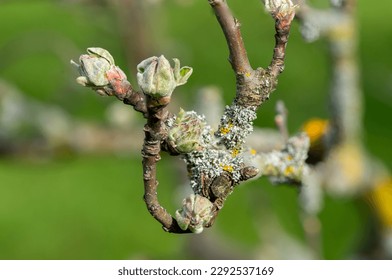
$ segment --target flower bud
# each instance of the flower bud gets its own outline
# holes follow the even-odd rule
[[[114,65],[114,59],[107,50],[100,48],[88,48],[87,51],[88,54],[84,54],[80,56],[79,61],[80,64],[78,64],[73,61],[70,62],[77,67],[79,72],[81,76],[76,79],[77,82],[82,85],[85,86],[97,88],[102,88],[108,85],[109,81],[105,73]]]
[[[169,131],[168,138],[169,142],[175,150],[181,153],[188,153],[198,149],[200,146],[201,137],[205,124],[202,118],[192,111],[186,112],[182,109],[181,109],[173,125]]]
[[[174,59],[175,65],[174,70],[171,66],[168,60],[162,55],[160,57],[156,57],[156,56],[148,58],[141,62],[137,67],[137,77],[138,83],[140,87],[145,94],[157,98],[169,96],[170,97],[176,86],[180,85],[185,84],[192,72],[192,68],[188,67],[180,68],[180,63],[178,59]]]
[[[206,198],[202,196],[196,194],[192,194],[183,200],[183,204],[182,209],[177,210],[175,214],[177,222],[181,229],[186,230],[188,229],[194,233],[201,233],[206,225],[210,222],[213,217],[212,208],[213,210],[213,204]]]
[[[274,16],[279,15],[284,17],[290,14],[294,15],[295,9],[296,9],[298,5],[293,3],[294,0],[263,0],[265,7],[268,12]]]

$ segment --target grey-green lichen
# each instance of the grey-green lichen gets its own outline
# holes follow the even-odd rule
[[[214,135],[220,139],[220,143],[224,145],[228,149],[233,149],[235,148],[240,149],[244,143],[246,138],[253,130],[253,122],[257,117],[255,112],[256,108],[254,107],[245,107],[235,104],[230,105],[232,106],[226,106],[224,113],[221,119],[220,125],[218,129]]]
[[[225,173],[229,174],[234,186],[238,184],[241,180],[242,176],[241,170],[245,167],[244,159],[248,157],[248,152],[243,153],[242,146],[246,137],[252,130],[252,122],[256,117],[256,113],[252,110],[255,108],[247,108],[235,105],[226,107],[225,113],[222,118],[222,124],[217,132],[213,133],[211,127],[206,124],[203,116],[198,116],[194,111],[186,112],[182,110],[176,117],[169,119],[166,123],[169,129],[168,140],[169,144],[177,151],[182,154],[187,166],[191,187],[195,194],[203,194],[203,190],[210,185],[218,177]],[[229,131],[225,134],[224,127],[227,126]]]
[[[304,175],[308,172],[308,168],[305,162],[309,146],[309,139],[305,133],[301,133],[288,139],[285,147],[279,151],[273,151],[259,156],[259,167],[263,175],[268,176],[272,183],[290,183],[301,182]]]
[[[243,162],[243,158],[240,156],[233,157],[227,150],[209,148],[199,151],[186,154],[185,159],[187,163],[190,176],[191,186],[194,192],[199,194],[202,193],[203,189],[206,185],[211,184],[213,179],[219,176],[224,172],[230,173],[234,182],[234,184],[239,183],[241,176],[240,170],[244,167]]]

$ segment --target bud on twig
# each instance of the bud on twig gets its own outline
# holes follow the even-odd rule
[[[279,17],[285,17],[292,14],[293,15],[298,5],[294,4],[292,0],[263,0],[266,10],[275,17],[279,15]]]
[[[80,85],[91,87],[103,87],[108,85],[109,81],[105,73],[109,70],[114,63],[113,57],[111,56],[109,52],[101,48],[88,48],[87,51],[88,54],[82,54],[79,59],[80,65],[71,60],[71,63],[77,67],[81,76],[79,76],[76,80]]]
[[[139,63],[137,67],[137,77],[138,83],[140,87],[145,94],[155,98],[166,97],[170,97],[175,88],[180,85],[185,84],[192,72],[192,68],[187,66],[180,68],[180,63],[178,59],[174,59],[175,65],[173,70],[168,60],[162,55],[160,57],[156,57],[156,56],[148,58]]]
[[[213,205],[208,199],[202,196],[196,194],[192,194],[183,200],[183,205],[182,209],[177,210],[175,214],[176,218],[178,224],[182,230],[189,230],[195,233],[201,233],[206,225],[208,225],[213,217],[212,213]]]
[[[169,132],[169,141],[175,150],[176,150],[180,153],[188,153],[198,149],[200,146],[200,138],[205,125],[201,117],[192,111],[186,113],[182,108]]]
[[[101,95],[113,95],[113,93],[121,94],[125,94],[130,87],[130,85],[125,74],[120,68],[116,66],[112,55],[105,49],[97,47],[92,47],[87,49],[87,54],[80,55],[79,64],[71,60],[71,64],[75,65],[78,69],[80,76],[75,80],[80,84],[84,86],[93,88],[98,93]]]

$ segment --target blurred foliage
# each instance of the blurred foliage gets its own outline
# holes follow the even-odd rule
[[[142,199],[143,192],[141,160],[138,156],[73,156],[42,160],[4,157],[0,159],[0,259],[69,259],[186,258],[193,255],[184,249],[189,237],[166,234],[149,215]],[[0,1],[0,77],[18,88],[28,96],[46,103],[60,106],[76,118],[102,121],[109,99],[96,97],[92,91],[78,86],[74,81],[76,73],[69,63],[70,58],[75,60],[88,46],[99,46],[110,50],[119,66],[133,74],[136,65],[126,65],[127,51],[124,46],[124,28],[119,28],[116,11],[109,1],[46,0]],[[150,35],[157,44],[150,48],[171,57],[179,57],[183,64],[194,67],[194,73],[187,85],[178,90],[178,98],[185,109],[191,109],[196,91],[204,85],[216,85],[222,88],[226,102],[230,102],[234,94],[235,85],[234,76],[227,60],[228,53],[223,35],[206,1],[185,1],[163,0],[149,8],[145,22],[153,31]],[[392,169],[392,152],[389,148],[392,130],[387,120],[392,106],[392,57],[388,55],[392,42],[392,25],[388,24],[390,0],[381,0],[375,4],[370,1],[359,1],[360,56],[365,103],[365,142],[369,150]],[[245,251],[270,241],[260,234],[260,228],[268,227],[270,219],[276,219],[287,234],[304,244],[305,239],[300,220],[296,189],[283,186],[274,188],[264,179],[240,187],[228,200],[214,227],[202,234],[217,234],[229,242],[233,241]],[[257,126],[272,127],[276,100],[283,99],[289,110],[289,127],[293,133],[310,117],[328,117],[326,102],[329,82],[329,65],[326,42],[304,43],[298,31],[298,25],[294,23],[287,53],[286,69],[280,79],[278,88],[259,112]],[[356,257],[362,242],[367,238],[370,217],[358,201],[327,198],[320,217],[322,224],[323,257],[329,259],[343,259]],[[274,42],[273,20],[264,12],[259,0],[244,1],[234,0],[229,2],[235,14],[241,20],[244,40],[253,66],[265,66],[269,63]],[[159,197],[172,213],[180,202],[176,195],[177,175],[173,163],[164,157],[159,167],[160,179]]]

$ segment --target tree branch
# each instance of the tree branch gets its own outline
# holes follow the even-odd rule
[[[212,8],[225,36],[229,50],[229,60],[235,73],[240,74],[250,73],[252,70],[246,51],[240,30],[240,23],[233,15],[225,0],[208,0]]]
[[[302,34],[306,40],[311,41],[318,39],[321,36],[325,36],[329,45],[330,55],[332,63],[332,75],[329,99],[331,115],[330,125],[331,129],[328,137],[330,141],[329,145],[332,145],[344,142],[356,142],[360,139],[362,132],[362,93],[360,89],[357,56],[358,56],[356,27],[355,16],[355,0],[345,0],[329,9],[325,10],[320,10],[312,8],[304,4],[299,11],[298,18],[300,21]]]
[[[208,0],[225,35],[230,54],[229,60],[236,75],[236,95],[231,106],[226,107],[215,135],[202,117],[193,112],[182,111],[176,116],[170,116],[167,108],[174,90],[177,86],[185,84],[192,72],[192,68],[187,66],[180,68],[180,61],[174,58],[174,68],[164,56],[147,58],[137,66],[137,77],[142,93],[134,92],[125,75],[114,63],[114,59],[107,50],[99,48],[88,48],[88,54],[80,56],[80,65],[76,64],[81,75],[76,80],[83,85],[91,87],[97,92],[103,95],[115,96],[126,104],[130,104],[148,119],[144,129],[145,136],[142,154],[143,159],[144,199],[148,210],[155,219],[160,222],[166,231],[175,233],[200,232],[206,227],[210,227],[229,196],[237,185],[256,176],[260,171],[251,163],[254,155],[244,148],[245,139],[253,131],[253,121],[257,118],[256,111],[270,95],[277,83],[277,77],[283,70],[283,62],[290,24],[294,16],[293,4],[275,4],[270,12],[276,21],[276,46],[270,67],[266,70],[258,67],[255,71],[251,68],[241,36],[239,23],[232,15],[225,0]],[[182,209],[176,210],[176,220],[160,205],[157,195],[157,163],[160,159],[160,153],[162,149],[173,155],[182,155],[186,163],[194,194],[184,200]],[[275,166],[274,156],[282,156],[281,162],[286,160],[291,161],[290,155],[295,158],[295,163],[287,161],[287,168],[283,170],[277,169],[271,173],[265,172],[267,176],[276,177],[278,181],[298,182],[302,176],[303,150],[307,147],[305,138],[287,146],[287,150],[271,154],[271,160],[267,157],[264,161],[266,168],[272,170]],[[293,165],[299,165],[299,170],[295,169]]]
[[[284,61],[286,50],[291,24],[295,14],[294,10],[287,12],[279,12],[272,14],[275,19],[275,28],[276,32],[275,37],[275,45],[273,53],[273,58],[269,66],[270,73],[273,77],[277,77],[281,73],[283,72],[284,68]]]
[[[168,116],[167,106],[171,98],[163,98],[156,100],[146,95],[147,101],[148,114],[147,123],[144,129],[145,137],[142,152],[143,162],[142,160],[143,168],[144,190],[145,190],[144,199],[149,213],[158,221],[162,224],[164,230],[173,233],[190,233],[190,231],[183,231],[178,225],[176,220],[167,212],[165,208],[160,205],[157,195],[158,182],[156,178],[157,170],[157,163],[160,159],[161,143],[167,136],[167,131],[166,126],[164,123]]]
[[[133,90],[131,86],[128,91],[123,95],[119,92],[115,92],[115,96],[125,104],[127,105],[131,105],[135,110],[142,113],[144,117],[147,117],[147,111],[145,97],[143,93]]]

